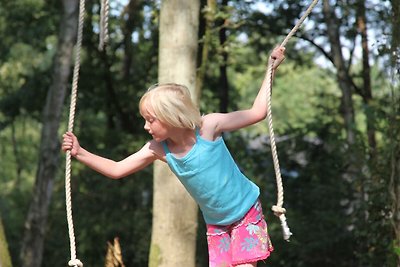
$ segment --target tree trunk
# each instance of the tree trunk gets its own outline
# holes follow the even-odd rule
[[[400,115],[399,100],[400,102],[400,93],[396,92],[396,88],[393,88],[392,95],[393,95],[393,99],[392,103],[394,112],[393,113],[390,125],[391,131],[391,143],[392,147],[391,160],[391,171],[389,189],[391,200],[391,208],[392,213],[391,222],[394,235],[394,246],[397,247],[397,262],[396,266],[400,267],[400,252],[399,254],[400,246],[400,139],[400,126],[397,119]],[[400,66],[400,28],[397,26],[400,25],[400,0],[392,0],[392,41],[391,46],[393,82],[392,81],[393,86],[399,86],[400,78],[399,80]]]
[[[369,56],[370,54],[368,45],[367,20],[366,13],[365,0],[359,0],[357,3],[357,25],[360,36],[361,34],[362,56],[362,75],[363,83],[362,98],[366,108],[367,137],[368,139],[370,159],[375,158],[376,142],[374,122],[375,121],[373,113],[370,109],[372,99],[371,76],[371,70],[369,60]]]
[[[196,101],[199,101],[201,98],[201,92],[203,87],[204,79],[206,75],[206,71],[208,66],[209,51],[212,45],[212,33],[215,20],[216,6],[217,5],[216,0],[207,0],[207,5],[204,13],[205,21],[205,32],[203,38],[203,44],[202,48],[200,61],[200,65],[198,69],[196,80]]]
[[[227,69],[228,59],[228,53],[226,49],[222,49],[221,54],[222,58],[222,62],[220,64],[219,68],[220,72],[219,81],[219,99],[220,103],[219,108],[219,112],[225,113],[228,111],[229,97],[229,89]],[[227,35],[227,31],[226,27],[227,23],[227,19],[222,19],[220,23],[219,39],[221,47],[226,47]],[[222,0],[221,7],[222,9],[228,6],[228,0]]]
[[[400,25],[400,0],[391,0],[392,10],[392,42],[391,46],[392,62],[392,67],[394,71],[393,72],[397,78],[397,80],[399,79],[400,69],[400,27],[397,26]]]
[[[171,172],[165,163],[156,162],[154,169],[153,224],[149,263],[150,267],[173,267],[180,266],[195,267],[195,259],[197,224],[197,206],[176,177]],[[198,35],[199,13],[200,4],[198,0],[164,0],[161,5],[160,26],[159,65],[159,83],[172,82],[186,85],[191,91],[194,100],[197,96],[194,91],[196,78],[196,63],[198,44]]]
[[[354,114],[354,110],[352,98],[352,85],[351,80],[348,74],[344,58],[342,52],[342,47],[340,39],[339,23],[332,9],[328,0],[323,0],[323,8],[324,16],[326,21],[328,38],[330,43],[331,49],[331,53],[336,70],[337,81],[342,92],[342,112],[344,120],[346,131],[347,141],[350,146],[354,144],[355,142],[354,122],[355,122]]]
[[[40,267],[42,262],[42,258],[48,213],[53,187],[54,180],[59,164],[60,149],[58,132],[63,105],[65,98],[66,89],[68,85],[71,71],[71,62],[77,30],[78,14],[78,0],[63,0],[63,16],[61,20],[58,48],[54,61],[52,79],[52,83],[49,88],[43,113],[43,122],[39,155],[38,169],[33,192],[33,196],[25,223],[25,231],[20,254],[21,266],[28,267]]]
[[[392,136],[392,142],[393,146],[392,150],[390,163],[391,171],[390,175],[389,192],[391,200],[391,210],[392,212],[391,221],[394,237],[393,236],[394,245],[397,250],[397,266],[400,267],[400,256],[399,252],[400,248],[400,146],[396,136]],[[400,134],[400,125],[392,125],[393,134]],[[397,114],[400,114],[399,110],[397,110]]]
[[[323,0],[323,10],[327,33],[331,51],[330,51],[333,64],[336,69],[336,78],[342,94],[341,97],[341,113],[343,118],[347,144],[342,146],[343,151],[348,157],[341,175],[343,180],[349,183],[353,188],[353,195],[349,202],[348,207],[352,211],[350,215],[353,223],[356,224],[359,220],[359,214],[363,214],[366,223],[368,219],[368,211],[365,207],[367,183],[360,174],[363,161],[363,159],[358,158],[354,147],[356,141],[355,136],[355,118],[353,101],[352,96],[353,82],[351,77],[342,52],[342,45],[340,37],[340,21],[336,16],[334,8],[331,5],[329,0]],[[363,250],[361,245],[357,247],[357,250]]]
[[[130,0],[124,9],[121,16],[126,18],[121,28],[122,29],[123,37],[124,50],[123,65],[122,73],[125,80],[129,80],[132,72],[131,69],[133,62],[133,53],[132,34],[135,28],[137,22],[136,21],[141,11],[140,7],[142,0]]]
[[[5,234],[5,232],[3,226],[1,216],[0,219],[0,267],[12,267],[12,265],[11,258],[9,253],[7,240]]]

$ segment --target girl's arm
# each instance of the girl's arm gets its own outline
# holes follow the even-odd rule
[[[157,144],[153,140],[145,144],[140,150],[124,159],[119,162],[105,158],[92,153],[81,147],[75,135],[70,132],[68,132],[63,135],[62,151],[70,151],[72,156],[76,158],[76,159],[92,169],[112,179],[118,179],[138,171],[144,168],[154,161],[161,158],[156,154]]]
[[[205,135],[210,132],[213,136],[209,138],[215,139],[218,136],[223,132],[236,130],[256,123],[266,118],[267,112],[267,92],[266,88],[270,80],[267,73],[264,79],[260,89],[255,99],[251,108],[245,110],[241,110],[227,113],[214,113],[206,115],[203,119],[203,131],[205,131]],[[271,54],[271,58],[274,60],[273,73],[279,65],[284,59],[284,47],[276,47]],[[272,60],[268,63],[271,64]]]

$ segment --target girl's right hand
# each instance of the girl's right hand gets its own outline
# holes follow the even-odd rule
[[[75,157],[78,153],[80,149],[81,148],[77,138],[72,132],[66,132],[63,136],[62,149],[64,152],[69,151],[71,152],[71,155]]]

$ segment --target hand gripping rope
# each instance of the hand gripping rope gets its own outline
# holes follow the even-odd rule
[[[285,215],[286,211],[283,207],[283,198],[284,200],[283,191],[283,185],[280,170],[279,163],[275,141],[274,132],[272,122],[271,101],[272,91],[273,71],[274,59],[271,59],[268,65],[267,70],[267,77],[268,81],[266,91],[267,89],[267,117],[269,129],[271,150],[273,161],[276,178],[277,188],[277,204],[272,207],[274,214],[280,218],[281,224],[283,232],[283,236],[284,240],[289,241],[290,237],[292,234],[287,224],[286,217]],[[308,8],[305,13],[296,24],[290,32],[286,37],[280,46],[284,47],[292,36],[293,36],[318,2],[318,0],[314,0]]]
[[[76,104],[77,100],[77,93],[80,64],[80,56],[82,44],[82,37],[85,9],[85,0],[80,0],[79,11],[79,17],[78,28],[75,57],[75,61],[71,93],[71,99],[69,115],[68,129],[69,133],[73,131]],[[65,183],[66,199],[66,209],[68,226],[70,243],[71,258],[67,265],[77,267],[83,267],[83,263],[78,259],[76,257],[76,249],[72,212],[71,195],[71,187],[70,183],[71,177],[71,152],[67,150],[66,157]],[[100,39],[99,49],[102,50],[108,39],[108,30],[107,32],[108,24],[108,0],[102,0],[101,4]]]

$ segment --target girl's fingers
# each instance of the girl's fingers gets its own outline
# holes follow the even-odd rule
[[[77,143],[77,140],[73,133],[69,132],[65,132],[67,133],[63,134],[63,138],[61,147],[64,152],[70,151],[72,156],[75,156],[77,151],[77,150],[74,146],[75,140]]]

